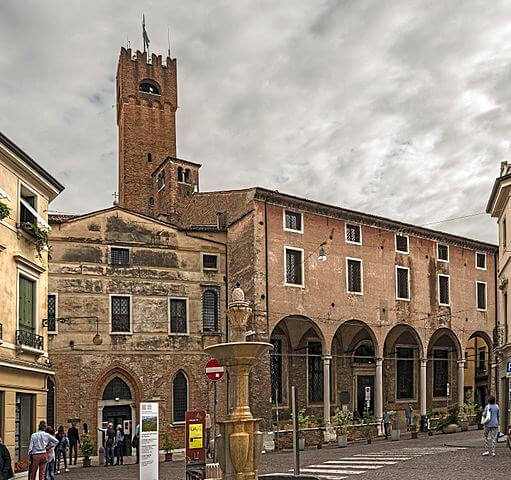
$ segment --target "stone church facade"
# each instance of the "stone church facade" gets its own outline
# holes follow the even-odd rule
[[[366,388],[371,387],[370,410],[380,418],[384,407],[400,411],[410,402],[417,414],[425,415],[428,408],[444,409],[447,403],[486,397],[495,386],[493,362],[493,332],[495,325],[495,259],[497,248],[493,245],[261,188],[213,192],[199,192],[199,164],[177,158],[175,124],[177,101],[176,61],[121,48],[117,78],[117,118],[119,130],[119,205],[80,216],[51,217],[53,254],[49,279],[53,310],[47,314],[55,319],[49,347],[51,361],[56,373],[57,424],[74,418],[94,429],[109,419],[136,423],[138,401],[159,400],[162,413],[162,430],[181,428],[185,408],[212,410],[211,386],[204,379],[205,345],[227,339],[225,309],[231,290],[239,283],[255,312],[251,327],[254,339],[273,342],[274,352],[252,372],[251,402],[255,415],[263,417],[265,428],[271,429],[272,417],[289,415],[290,385],[298,386],[300,405],[324,416],[327,422],[337,406],[361,413]],[[226,381],[220,384],[219,414],[226,414]]]

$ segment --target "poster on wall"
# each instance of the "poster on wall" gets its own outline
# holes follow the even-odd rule
[[[140,435],[139,439],[140,457],[140,480],[158,480],[159,456],[158,403],[152,402],[144,402],[140,404]]]

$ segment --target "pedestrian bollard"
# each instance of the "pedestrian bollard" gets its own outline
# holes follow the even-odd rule
[[[98,450],[98,459],[99,465],[103,465],[104,463],[104,457],[105,451],[103,446],[100,446]]]

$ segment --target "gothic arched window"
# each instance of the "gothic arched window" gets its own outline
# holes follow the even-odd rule
[[[203,293],[202,311],[203,323],[203,331],[215,332],[218,331],[218,294],[216,290],[210,289],[206,289]]]
[[[113,378],[105,388],[103,393],[102,400],[110,400],[121,399],[126,400],[132,398],[131,392],[129,386],[123,380],[118,377]]]
[[[188,408],[188,381],[185,375],[180,371],[174,378],[172,387],[173,389],[173,414],[172,419],[173,423],[185,422],[185,415]]]

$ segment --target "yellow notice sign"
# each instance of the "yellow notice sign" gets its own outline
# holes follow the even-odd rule
[[[202,422],[198,424],[189,424],[189,449],[198,449],[203,448],[203,427]]]

